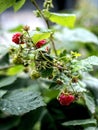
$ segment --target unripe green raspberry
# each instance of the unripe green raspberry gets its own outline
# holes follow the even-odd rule
[[[30,76],[32,80],[38,79],[40,77],[40,73],[38,71],[34,70],[32,71]]]
[[[13,59],[13,63],[16,64],[23,64],[24,63],[22,58],[16,55]]]

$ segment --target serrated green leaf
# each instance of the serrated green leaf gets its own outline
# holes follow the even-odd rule
[[[96,125],[96,120],[94,119],[86,119],[82,120],[75,120],[62,123],[63,126],[70,126],[83,125],[93,124]]]
[[[15,76],[9,76],[11,77],[7,77],[0,80],[0,88],[11,84],[18,78]]]
[[[15,1],[16,0],[0,0],[0,13],[1,13],[7,9],[8,8],[12,6]]]
[[[92,114],[95,113],[95,102],[93,98],[93,97],[90,96],[86,94],[84,94],[85,103],[87,106],[89,110]]]
[[[69,87],[69,90],[72,91],[73,91],[73,89],[72,89],[73,86],[74,90],[74,91],[79,92],[86,92],[87,91],[86,88],[82,87],[81,86],[78,82],[77,84],[73,84],[72,83],[72,88],[70,85]]]
[[[94,65],[98,65],[98,57],[96,56],[92,56],[90,57],[89,57],[83,60],[81,60],[82,64],[89,63],[87,64]]]
[[[85,59],[78,61],[74,64],[72,66],[74,72],[77,71],[81,70],[86,71],[92,71],[93,69],[93,65],[96,65],[97,67],[98,63],[98,57],[96,56],[93,56],[89,57]]]
[[[76,16],[73,14],[65,14],[59,13],[55,13],[44,11],[43,14],[44,12],[44,16],[52,22],[57,23],[55,24],[59,24],[66,27],[72,27],[70,28],[74,27],[75,19],[76,21]]]
[[[51,31],[43,32],[36,31],[36,33],[35,31],[32,37],[33,42],[36,43],[41,40],[49,38],[52,32]]]
[[[45,103],[44,103],[42,98],[39,92],[35,92],[31,91],[32,90],[27,88],[25,89],[21,89],[9,92],[8,94],[4,95],[0,101],[0,109],[6,113],[8,113],[12,115],[20,115],[26,113],[30,111],[38,108],[42,106],[45,106]]]
[[[19,0],[15,2],[13,6],[14,7],[14,11],[18,11],[24,4],[26,0]]]

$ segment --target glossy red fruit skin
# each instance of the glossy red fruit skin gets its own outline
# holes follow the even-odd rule
[[[24,42],[19,40],[21,39],[19,38],[23,35],[20,33],[15,33],[12,37],[12,42],[16,43],[17,44],[24,44]]]
[[[61,105],[66,105],[67,106],[71,104],[73,101],[74,103],[75,97],[75,96],[71,94],[69,94],[61,93],[58,99],[58,101],[59,101]]]
[[[40,41],[36,43],[36,48],[41,48],[45,43],[46,45],[46,40],[40,40]]]

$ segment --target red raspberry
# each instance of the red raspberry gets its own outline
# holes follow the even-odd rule
[[[75,99],[75,96],[71,94],[67,95],[69,94],[61,93],[58,99],[61,105],[66,105],[67,106],[71,104]]]
[[[36,47],[39,48],[43,46],[45,43],[46,45],[46,40],[42,40],[36,43]]]
[[[17,44],[24,44],[23,40],[22,42],[20,38],[22,35],[21,33],[17,33],[12,36],[12,41]]]

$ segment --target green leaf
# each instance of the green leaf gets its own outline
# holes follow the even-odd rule
[[[92,56],[87,58],[83,60],[81,60],[82,65],[83,64],[86,64],[87,63],[91,65],[96,65],[97,67],[98,63],[98,57],[96,56]]]
[[[78,82],[77,84],[73,83],[72,86],[69,86],[69,90],[73,92],[73,89],[71,88],[74,88],[74,91],[79,92],[86,92],[87,91],[85,87],[81,86]]]
[[[58,94],[59,94],[59,90],[53,89],[55,90],[51,89],[43,89],[43,94],[46,99],[46,101],[48,101],[52,99],[57,98]]]
[[[44,11],[43,14],[44,12],[44,16],[52,22],[57,23],[55,24],[59,24],[66,27],[72,27],[70,28],[74,27],[75,19],[76,21],[76,16],[73,14],[65,14],[59,13],[55,13]]]
[[[23,115],[21,118],[21,120],[17,127],[18,130],[31,130],[31,128],[33,128],[35,124],[40,118],[41,115],[42,115],[42,112],[43,112],[43,108],[38,108],[38,109],[34,110]],[[33,130],[33,129],[32,130]]]
[[[36,43],[41,40],[49,38],[52,33],[51,31],[43,32],[35,31],[32,37],[33,42]]]
[[[75,41],[85,43],[89,43],[93,42],[94,43],[97,45],[98,45],[98,38],[95,36],[97,35],[95,35],[91,32],[88,30],[81,28],[76,28],[76,29],[72,31],[72,36],[73,34],[72,38],[74,41],[75,43]],[[84,36],[84,34],[85,34],[85,35]]]
[[[26,0],[16,0],[13,6],[14,7],[14,11],[18,11],[24,4]]]
[[[64,48],[66,46],[68,47],[65,49],[69,50],[68,49],[70,50],[75,49],[76,51],[76,48],[79,49],[81,45],[83,47],[82,45],[84,44],[88,44],[91,45],[92,43],[96,45],[98,45],[98,39],[96,35],[95,35],[91,32],[83,28],[70,29],[68,28],[59,28],[59,29],[57,28],[58,31],[55,32],[54,37],[56,41],[57,45],[56,47],[59,48]]]
[[[16,32],[14,33],[18,32],[22,32],[23,26],[24,25],[19,25],[14,28],[9,29],[8,31],[11,32]]]
[[[0,45],[0,58],[1,58],[6,55],[8,52],[9,51],[9,47],[6,46],[7,46],[1,43]],[[0,60],[2,60],[0,59]]]
[[[94,119],[85,119],[83,120],[75,120],[62,123],[62,125],[66,126],[70,126],[83,125],[93,124],[96,125],[96,120]]]
[[[0,70],[2,70],[2,68],[9,65],[9,54],[8,53],[1,58],[0,59]]]
[[[96,127],[92,127],[94,126],[90,127],[84,128],[84,130],[97,130]]]
[[[11,77],[7,77],[0,80],[0,88],[11,84],[18,78],[15,76],[9,76]]]
[[[15,127],[16,129],[16,127],[20,121],[20,117],[16,116],[7,116],[6,118],[2,118],[2,120],[0,117],[0,130],[10,130],[14,128]]]
[[[46,69],[42,68],[40,71],[41,76],[45,78],[51,76],[53,71],[53,70],[52,66],[51,68],[44,68]]]
[[[0,9],[0,13],[1,13],[7,9],[8,8],[12,6],[15,1],[16,0],[0,0],[0,6],[1,4]]]
[[[65,121],[83,119],[85,118],[91,120],[90,115],[90,113],[89,113],[87,108],[83,105],[82,104],[74,103],[68,106],[61,106],[57,100],[56,98],[52,100],[47,104],[47,113],[45,113],[42,119],[41,124],[42,126],[41,127],[42,129],[40,130],[80,130],[78,129],[84,130],[82,129],[83,127],[81,126],[62,126],[62,123]],[[89,125],[89,122],[88,123]]]
[[[5,90],[0,90],[0,98],[8,91]]]
[[[6,113],[8,113],[12,115],[20,115],[26,113],[30,111],[38,108],[42,106],[45,106],[45,103],[43,101],[42,97],[41,97],[39,92],[34,92],[30,90],[32,89],[24,88],[26,89],[21,89],[13,91],[11,91],[5,95],[3,97],[0,101],[0,109]]]
[[[7,70],[7,75],[15,75],[23,71],[24,67],[21,65],[17,65],[13,67],[12,67]]]
[[[95,102],[93,98],[93,97],[90,96],[86,94],[84,94],[85,103],[87,106],[89,110],[92,114],[95,113]]]
[[[88,89],[93,92],[95,99],[98,105],[98,79],[94,77],[93,77],[90,75],[86,73],[86,74],[83,75],[83,83],[84,81],[87,85],[87,89]]]
[[[93,65],[96,65],[97,67],[98,63],[98,57],[96,56],[93,56],[89,57],[85,59],[78,61],[75,62],[77,63],[73,63],[72,67],[74,72],[77,71],[81,70],[84,71],[92,71],[93,69]]]

